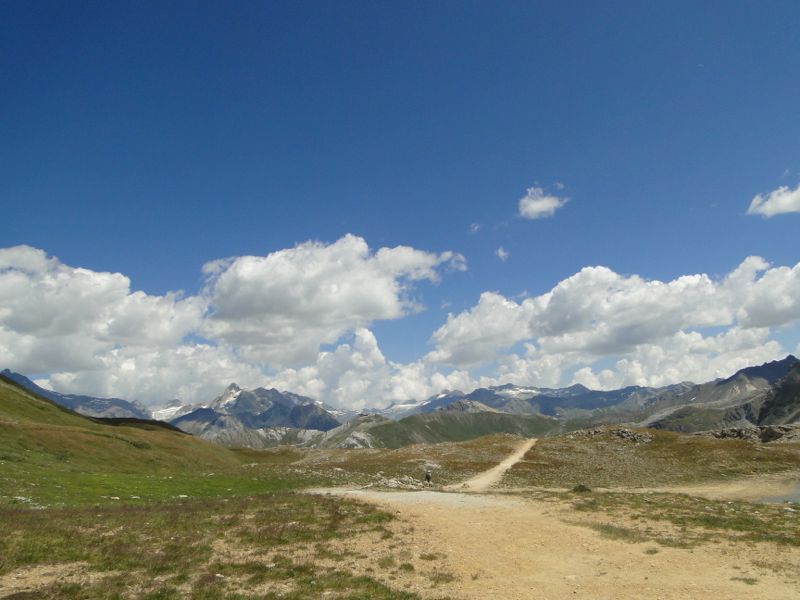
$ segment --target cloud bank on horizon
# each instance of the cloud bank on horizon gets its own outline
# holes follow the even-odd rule
[[[60,392],[122,397],[153,403],[175,398],[196,402],[208,401],[232,380],[249,387],[275,387],[315,397],[340,407],[361,408],[426,397],[444,390],[510,382],[523,385],[555,386],[575,383],[605,389],[629,385],[663,385],[684,380],[705,381],[747,366],[782,357],[788,352],[775,335],[800,321],[800,266],[772,266],[758,256],[747,257],[723,278],[691,273],[668,281],[651,281],[636,275],[623,275],[603,266],[587,266],[540,295],[517,300],[486,290],[473,307],[448,317],[431,335],[432,350],[424,350],[410,363],[387,360],[371,327],[379,321],[404,319],[425,309],[418,284],[443,281],[468,268],[464,256],[452,251],[434,252],[403,246],[371,250],[363,238],[349,234],[332,243],[310,241],[263,256],[241,256],[212,261],[203,266],[204,286],[195,294],[150,295],[134,290],[128,276],[66,265],[41,249],[25,246],[0,249],[0,365],[23,373],[45,375],[39,382]]]

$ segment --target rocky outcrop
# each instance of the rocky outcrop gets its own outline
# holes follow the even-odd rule
[[[695,433],[695,435],[720,439],[738,439],[758,443],[787,442],[800,442],[800,424],[795,425],[774,425],[740,428],[729,428],[718,430],[699,432]]]
[[[624,427],[598,427],[595,428],[580,430],[572,432],[566,435],[567,439],[591,438],[601,436],[615,438],[635,444],[645,444],[653,441],[653,435],[645,431],[639,431]]]

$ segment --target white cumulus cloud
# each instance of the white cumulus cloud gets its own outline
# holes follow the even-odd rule
[[[245,256],[207,264],[203,270],[210,276],[206,291],[212,311],[201,327],[205,336],[237,346],[249,359],[276,365],[295,365],[313,360],[321,344],[334,343],[343,335],[378,320],[397,319],[420,310],[421,306],[413,297],[413,283],[424,280],[438,281],[441,268],[466,269],[463,256],[451,252],[431,253],[404,246],[380,249],[372,254],[364,239],[350,234],[331,244],[309,242],[264,256]]]
[[[473,389],[478,383],[471,378],[467,372],[455,370],[450,373],[444,373],[421,361],[405,364],[388,361],[383,354],[373,333],[364,327],[356,331],[351,342],[341,344],[332,351],[320,352],[313,364],[297,369],[287,368],[269,379],[269,385],[281,389],[287,389],[316,398],[323,398],[334,406],[355,409],[386,406],[393,402],[401,402],[426,398],[444,389]]]
[[[495,252],[496,256],[502,261],[504,262],[509,258],[510,254],[510,253],[501,246],[500,245]]]
[[[227,346],[195,343],[168,348],[155,348],[129,347],[117,348],[98,354],[97,361],[100,366],[92,369],[53,372],[46,380],[45,387],[64,393],[89,394],[101,397],[118,397],[158,404],[177,398],[185,402],[205,403],[210,401],[232,382],[251,388],[263,385],[266,379],[262,368],[241,359],[233,349]]]
[[[49,372],[61,369],[98,369],[103,367],[98,355],[121,346],[157,348],[174,347],[200,323],[205,306],[202,299],[195,297],[184,298],[180,293],[172,292],[162,296],[154,296],[130,289],[130,280],[122,274],[97,272],[86,269],[69,267],[40,250],[26,246],[0,249],[0,364],[29,373]]]
[[[796,188],[792,189],[786,186],[782,186],[774,190],[765,196],[761,194],[756,195],[752,200],[746,214],[757,214],[767,218],[777,215],[787,213],[800,212],[800,184]]]
[[[562,207],[567,203],[568,199],[551,194],[546,194],[542,188],[534,186],[528,189],[526,195],[519,200],[518,207],[520,216],[529,219],[535,219],[553,216],[556,210]]]
[[[739,369],[782,358],[786,355],[778,342],[768,339],[769,329],[743,329],[736,327],[714,336],[704,336],[697,332],[680,332],[655,344],[644,344],[614,363],[614,368],[601,369],[596,374],[591,367],[584,367],[575,372],[572,382],[582,384],[593,389],[612,389],[630,385],[663,386],[683,381],[704,382],[729,376]]]
[[[431,253],[404,246],[371,251],[363,239],[350,234],[331,244],[309,242],[262,257],[244,256],[205,264],[206,287],[193,297],[174,292],[155,296],[131,289],[131,281],[124,274],[99,272],[68,266],[39,249],[26,246],[0,249],[0,366],[34,376],[59,392],[130,398],[151,403],[177,398],[195,402],[208,401],[232,380],[246,386],[263,385],[277,369],[293,387],[283,366],[301,363],[294,380],[304,391],[325,393],[342,405],[361,402],[377,389],[376,398],[404,395],[388,383],[399,367],[386,364],[366,326],[377,320],[400,318],[423,309],[414,289],[422,281],[438,282],[444,270],[466,270],[464,257],[453,252]],[[343,344],[333,353],[319,353],[321,344],[333,343],[355,331],[355,344]]]
[[[723,278],[693,273],[662,282],[618,273],[604,266],[585,267],[538,296],[509,297],[486,290],[472,308],[452,315],[431,335],[432,351],[406,364],[386,359],[369,324],[382,320],[402,318],[421,310],[420,283],[439,281],[446,271],[465,269],[463,256],[450,252],[432,253],[405,246],[370,250],[364,239],[351,235],[329,244],[310,242],[262,256],[243,256],[205,264],[206,284],[195,296],[174,292],[154,296],[134,289],[126,275],[72,267],[38,249],[25,246],[0,249],[0,366],[36,376],[58,391],[127,398],[152,403],[177,398],[194,402],[208,402],[233,380],[246,387],[271,386],[311,396],[341,407],[358,408],[422,399],[446,389],[464,389],[502,383],[553,386],[574,382],[601,389],[629,385],[662,385],[683,380],[706,381],[786,354],[771,334],[800,322],[800,266],[772,266],[760,257],[749,257]]]
[[[800,263],[794,267],[771,267],[760,257],[749,257],[726,277],[716,281],[706,274],[686,275],[667,282],[647,280],[635,275],[623,276],[605,267],[587,267],[558,283],[551,291],[518,302],[495,292],[484,292],[475,306],[457,315],[451,315],[430,339],[436,345],[426,360],[465,368],[500,361],[494,378],[528,384],[553,385],[578,366],[576,381],[607,387],[612,384],[649,382],[652,386],[692,377],[701,381],[746,365],[779,357],[781,345],[769,339],[770,327],[785,326],[800,321]],[[618,358],[617,371],[598,373],[581,369],[602,358]],[[521,342],[526,350],[522,355],[507,352]],[[710,337],[704,332],[712,327],[723,331]]]

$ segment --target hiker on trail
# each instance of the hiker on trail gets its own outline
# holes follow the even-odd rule
[[[432,476],[432,474],[430,470],[426,470],[425,477],[426,482],[429,486],[431,484]]]

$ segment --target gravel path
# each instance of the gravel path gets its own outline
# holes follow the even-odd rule
[[[410,573],[393,582],[426,598],[482,599],[501,598],[506,600],[582,598],[586,600],[723,598],[733,600],[795,600],[800,597],[800,549],[759,544],[707,544],[691,549],[664,547],[653,542],[635,543],[625,540],[610,539],[574,521],[576,513],[565,503],[540,501],[507,494],[475,493],[489,488],[535,443],[529,439],[497,467],[452,488],[470,492],[434,491],[318,490],[363,500],[397,513],[407,532],[394,539],[394,546],[413,556],[434,555],[441,557],[434,569],[453,575],[452,581],[432,587],[422,572]],[[372,541],[366,544],[352,539],[352,549],[368,555],[378,550]],[[755,566],[759,564],[781,563],[782,567],[774,570]],[[581,520],[592,519],[591,515],[582,515]]]
[[[480,492],[485,491],[500,481],[504,473],[523,458],[530,448],[536,443],[537,439],[530,439],[522,442],[515,452],[496,466],[462,483],[448,486],[444,489],[453,490]]]

